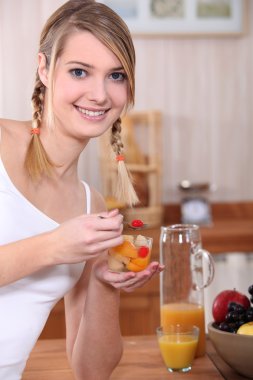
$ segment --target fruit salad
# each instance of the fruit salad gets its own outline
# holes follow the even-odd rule
[[[139,235],[123,235],[124,240],[122,244],[110,249],[109,253],[108,264],[110,270],[116,272],[130,271],[137,272],[144,270],[149,265],[152,246],[152,238]]]

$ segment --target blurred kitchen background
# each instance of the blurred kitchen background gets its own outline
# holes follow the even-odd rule
[[[178,189],[179,184],[184,178],[194,183],[207,183],[211,185],[207,196],[210,204],[253,204],[253,10],[253,1],[241,0],[231,0],[228,4],[241,3],[244,8],[242,33],[235,35],[198,34],[196,37],[188,33],[178,36],[169,34],[133,36],[137,56],[136,77],[136,103],[133,111],[144,111],[155,110],[161,113],[161,134],[162,148],[160,155],[162,168],[160,201],[162,205],[172,204],[180,204],[182,195]],[[30,101],[36,69],[39,34],[44,23],[49,15],[65,1],[59,0],[0,0],[0,118],[31,119]],[[242,252],[236,246],[232,253],[222,252],[213,255],[216,265],[216,273],[215,280],[206,293],[207,322],[211,318],[210,306],[215,295],[218,291],[228,288],[236,288],[244,292],[253,281],[253,255],[249,252]],[[102,191],[98,141],[91,141],[80,162],[80,176]],[[95,151],[98,159],[94,160]],[[233,214],[227,218],[234,218]]]

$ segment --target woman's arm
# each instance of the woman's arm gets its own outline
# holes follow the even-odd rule
[[[97,278],[96,272],[101,264],[101,257],[93,264],[90,260],[86,265],[82,277],[77,285],[65,298],[66,319],[67,333],[67,351],[69,360],[74,371],[76,380],[105,380],[109,379],[111,373],[118,363],[122,354],[122,343],[119,322],[119,290],[104,282]],[[107,256],[102,261],[107,261]]]
[[[91,261],[88,263],[79,282],[76,286],[65,298],[67,334],[67,351],[70,363],[74,371],[76,380],[108,380],[113,370],[120,360],[122,352],[122,343],[119,322],[119,289],[129,292],[144,285],[154,274],[159,273],[164,268],[156,262],[152,262],[144,271],[136,273],[131,272],[115,273],[109,271],[107,263],[107,253],[103,253],[92,265]]]
[[[16,242],[0,246],[0,286],[3,286],[29,275],[39,270],[53,265],[77,263],[86,261],[98,256],[102,252],[110,247],[118,245],[122,242],[121,232],[122,228],[122,217],[117,210],[109,213],[106,212],[102,213],[106,218],[100,219],[97,214],[79,216],[61,224],[60,226],[53,230],[33,237],[17,241]]]
[[[0,246],[0,287],[16,281],[37,271],[46,268],[53,264],[54,251],[56,245],[51,233],[45,233],[40,235]]]

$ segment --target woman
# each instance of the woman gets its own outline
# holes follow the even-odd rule
[[[156,262],[152,262],[143,272],[113,273],[107,270],[107,250],[122,242],[122,218],[117,209],[107,213],[103,198],[98,192],[79,180],[77,172],[78,158],[90,139],[101,135],[111,127],[112,131],[111,143],[117,159],[121,178],[119,192],[130,205],[138,201],[125,170],[120,137],[120,116],[134,101],[134,49],[128,29],[121,19],[110,9],[102,4],[87,0],[69,0],[49,18],[42,32],[38,57],[38,69],[32,101],[34,111],[32,121],[1,120],[0,206],[0,380],[20,380],[28,357],[41,332],[51,310],[58,300],[64,296],[66,320],[67,354],[76,379],[97,380],[107,379],[121,358],[122,350],[119,322],[119,290],[131,291],[141,286],[163,268]]]

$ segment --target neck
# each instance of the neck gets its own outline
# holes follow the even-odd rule
[[[81,141],[75,138],[65,135],[63,135],[57,131],[57,129],[52,130],[52,131],[47,128],[42,127],[41,130],[41,136],[40,134],[41,141],[46,151],[50,158],[56,165],[55,170],[55,175],[58,177],[77,177],[77,172],[78,162],[80,155],[88,143],[90,139],[83,140]]]

